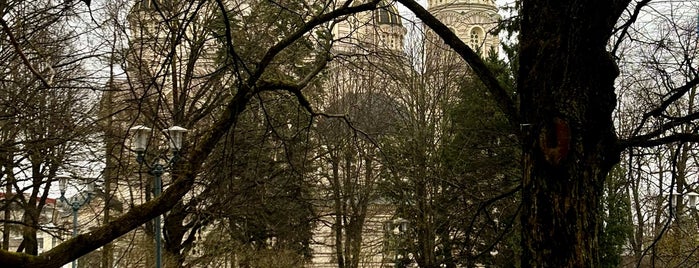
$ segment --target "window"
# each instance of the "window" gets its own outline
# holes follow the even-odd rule
[[[477,50],[478,50],[482,41],[484,37],[484,33],[482,29],[482,28],[475,26],[477,27],[472,28],[471,32],[470,33],[470,45],[472,49]]]
[[[379,21],[381,23],[390,23],[390,17],[388,11],[387,11],[383,9],[379,11],[380,16]]]
[[[375,18],[377,24],[399,24],[401,23],[397,13],[398,11],[394,9],[396,8],[391,9],[391,7],[387,7],[377,10]]]

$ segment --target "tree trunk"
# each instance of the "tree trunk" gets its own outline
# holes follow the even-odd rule
[[[165,249],[164,253],[168,256],[169,261],[163,263],[165,267],[181,267],[185,261],[184,252],[186,240],[185,235],[188,230],[195,232],[193,226],[188,227],[185,221],[188,215],[187,206],[180,200],[171,210],[170,212],[163,216],[164,220],[163,231],[164,240],[163,241]]]
[[[335,240],[335,251],[338,268],[344,268],[343,241],[343,230],[342,219],[346,213],[342,209],[342,200],[340,188],[339,161],[339,157],[335,155],[339,152],[331,152],[332,156],[332,165],[333,173],[332,177],[333,203],[333,212],[334,222],[332,230],[334,232]]]
[[[31,193],[26,200],[23,217],[22,237],[23,237],[24,252],[31,255],[38,255],[38,247],[37,232],[39,225],[39,220],[41,207],[37,203],[38,190],[38,185],[41,185],[42,180],[41,169],[41,162],[34,160],[32,160],[31,168],[32,176],[32,181],[34,185]],[[33,159],[41,159],[37,155],[31,158]]]
[[[26,206],[23,221],[24,225],[25,224],[22,228],[22,235],[23,239],[22,243],[25,253],[33,255],[38,255],[38,251],[37,228],[38,224],[37,221],[38,217],[37,209],[32,206]]]
[[[112,196],[112,180],[117,177],[118,171],[118,164],[116,160],[119,159],[119,153],[122,148],[119,145],[117,133],[110,127],[113,123],[113,116],[106,116],[106,124],[102,126],[105,133],[105,144],[106,158],[104,171],[104,196],[103,225],[109,224],[111,217],[111,205],[110,207]],[[101,261],[101,266],[105,268],[112,267],[112,243],[108,243],[103,246]],[[106,92],[103,96],[107,103],[112,103],[114,89],[110,88],[111,92]],[[113,81],[110,81],[110,87],[113,87]],[[112,73],[109,77],[113,77]]]
[[[620,153],[616,146],[612,115],[616,102],[613,85],[618,72],[615,62],[605,49],[606,44],[619,11],[607,1],[535,1],[523,1],[519,80],[518,84],[520,97],[523,138],[523,198],[522,225],[523,267],[597,267],[599,262],[598,241],[600,199],[606,175],[613,165],[618,162]]]
[[[2,248],[5,250],[9,250],[10,241],[11,233],[11,224],[12,202],[9,202],[15,198],[12,195],[12,188],[15,183],[13,169],[14,166],[11,157],[12,153],[7,153],[7,155],[3,155],[3,159],[4,161],[3,165],[6,185],[5,187],[4,206],[4,213],[3,220],[4,218],[3,229],[3,241]]]
[[[641,260],[644,247],[644,233],[645,225],[644,214],[642,208],[642,201],[640,197],[640,185],[642,177],[640,169],[640,160],[635,160],[639,166],[638,168],[634,168],[634,153],[632,148],[629,151],[628,165],[629,179],[631,182],[631,188],[628,195],[632,196],[634,212],[638,226],[635,228],[635,232],[633,236],[632,249],[635,263],[639,263]],[[635,175],[631,172],[637,170]]]

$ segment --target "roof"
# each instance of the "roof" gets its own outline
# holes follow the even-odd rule
[[[45,204],[56,204],[56,199],[54,198],[49,198],[47,197],[45,201]],[[6,194],[4,192],[0,192],[0,199],[4,199],[6,198]],[[36,197],[36,200],[39,201],[41,200],[41,197]],[[11,199],[14,194],[15,193],[10,193],[10,197]],[[26,197],[30,197],[28,196],[30,195],[25,193],[24,196]]]

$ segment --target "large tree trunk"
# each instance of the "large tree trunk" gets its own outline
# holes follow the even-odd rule
[[[520,129],[523,155],[522,267],[596,267],[598,263],[598,233],[600,198],[605,177],[613,165],[618,162],[620,154],[612,122],[612,112],[615,107],[614,80],[618,74],[615,62],[605,49],[617,21],[631,0],[522,0],[518,84],[517,92],[520,98],[520,114],[516,113],[508,94],[478,56],[443,24],[413,0],[397,0],[413,12],[463,58],[486,86],[513,129]]]
[[[27,197],[24,209],[23,219],[22,236],[23,240],[22,243],[24,252],[33,255],[38,255],[38,247],[37,232],[39,225],[39,220],[41,209],[41,207],[37,200],[38,192],[39,192],[38,185],[40,185],[42,181],[41,168],[41,162],[33,159],[41,159],[37,155],[32,158],[31,170],[32,174],[32,181],[35,187],[31,189],[31,194]]]
[[[537,0],[523,2],[519,79],[518,84],[520,96],[523,137],[523,201],[522,224],[523,267],[597,267],[599,262],[598,249],[598,232],[600,200],[606,175],[619,158],[612,120],[612,112],[616,104],[613,85],[618,72],[615,62],[605,49],[618,10],[611,8],[608,1],[554,1]]]

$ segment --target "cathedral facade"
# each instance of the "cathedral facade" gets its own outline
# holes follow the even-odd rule
[[[414,81],[436,79],[428,76],[440,76],[445,79],[444,87],[453,89],[437,92],[422,92],[435,95],[454,91],[450,75],[464,75],[467,69],[466,64],[429,30],[423,28],[425,39],[415,38],[420,32],[408,33],[406,26],[410,21],[403,17],[394,2],[381,2],[379,9],[350,16],[334,24],[332,30],[334,45],[332,49],[336,59],[330,65],[330,74],[326,77],[322,101],[316,105],[331,114],[346,115],[355,128],[363,130],[360,135],[347,128],[344,133],[347,137],[367,135],[373,138],[354,140],[354,145],[343,147],[339,144],[349,144],[349,138],[339,139],[341,124],[326,123],[332,127],[319,127],[322,140],[327,141],[327,146],[343,152],[333,159],[327,161],[325,167],[329,172],[322,173],[319,177],[327,176],[323,182],[329,186],[327,195],[320,197],[318,206],[325,216],[314,232],[313,257],[308,267],[326,268],[337,267],[342,263],[344,267],[393,267],[400,262],[411,267],[416,265],[413,254],[401,251],[400,242],[406,239],[408,221],[396,214],[396,209],[377,192],[376,188],[389,176],[385,167],[381,166],[378,145],[383,136],[391,136],[395,122],[413,110],[417,93],[410,90]],[[444,23],[475,51],[482,54],[498,52],[499,37],[494,32],[500,16],[493,0],[429,0],[427,9]],[[421,53],[411,55],[407,51],[417,46],[423,48]],[[356,195],[362,197],[355,200],[338,198],[347,195]],[[353,177],[357,179],[342,184],[341,178]],[[330,134],[323,136],[323,129],[331,129]],[[434,110],[427,113],[438,114],[442,112]],[[434,84],[426,87],[440,87]],[[439,128],[439,123],[431,122]]]
[[[124,206],[134,206],[150,200],[150,176],[140,175],[135,180],[133,171],[139,168],[123,146],[123,140],[128,140],[126,130],[134,125],[151,123],[153,128],[165,128],[173,124],[192,123],[183,127],[196,130],[198,125],[207,124],[206,117],[199,114],[201,107],[220,105],[221,96],[213,95],[213,90],[238,78],[224,75],[215,67],[213,51],[221,51],[221,40],[210,36],[205,27],[216,27],[216,20],[205,16],[198,20],[201,32],[175,32],[162,22],[167,14],[158,10],[152,1],[137,1],[129,15],[130,30],[129,47],[124,58],[124,78],[113,81],[109,86],[114,88],[102,98],[116,133],[107,136],[115,138],[106,141],[108,156],[105,178],[110,181],[113,198],[125,201]],[[332,41],[330,49],[332,60],[322,78],[322,92],[313,105],[330,114],[344,114],[368,137],[380,139],[391,134],[393,124],[404,114],[410,100],[405,93],[410,82],[407,78],[422,75],[411,63],[429,61],[433,52],[449,54],[449,50],[425,28],[424,53],[417,58],[407,55],[406,50],[420,33],[409,33],[406,26],[410,21],[403,17],[395,3],[383,0],[377,10],[339,18],[328,25]],[[315,175],[321,183],[315,205],[324,217],[315,226],[312,241],[312,258],[305,263],[305,267],[337,267],[339,261],[358,267],[393,267],[397,260],[411,258],[407,253],[398,251],[396,245],[407,227],[404,219],[396,215],[395,208],[375,191],[389,171],[380,164],[381,152],[370,138],[356,138],[356,132],[327,120],[318,123],[318,127],[328,129],[319,135],[318,141],[325,143],[321,148],[334,148],[339,153],[316,157],[323,159]],[[499,17],[493,0],[428,0],[428,10],[443,22],[474,50],[481,53],[498,52],[499,38],[493,32]],[[254,68],[254,61],[243,57],[261,51],[254,42],[265,37],[240,34],[235,37],[253,45],[239,49],[241,68]],[[138,255],[133,267],[149,267],[149,239],[142,239],[138,252],[122,253],[119,244],[115,244],[114,253]],[[249,19],[252,7],[246,1],[231,1],[231,11]],[[236,255],[228,251],[224,267],[236,267]],[[138,236],[153,235],[145,226],[137,231]],[[194,96],[200,99],[187,103],[182,101]],[[201,14],[211,14],[204,9]],[[353,199],[342,196],[358,196]]]

